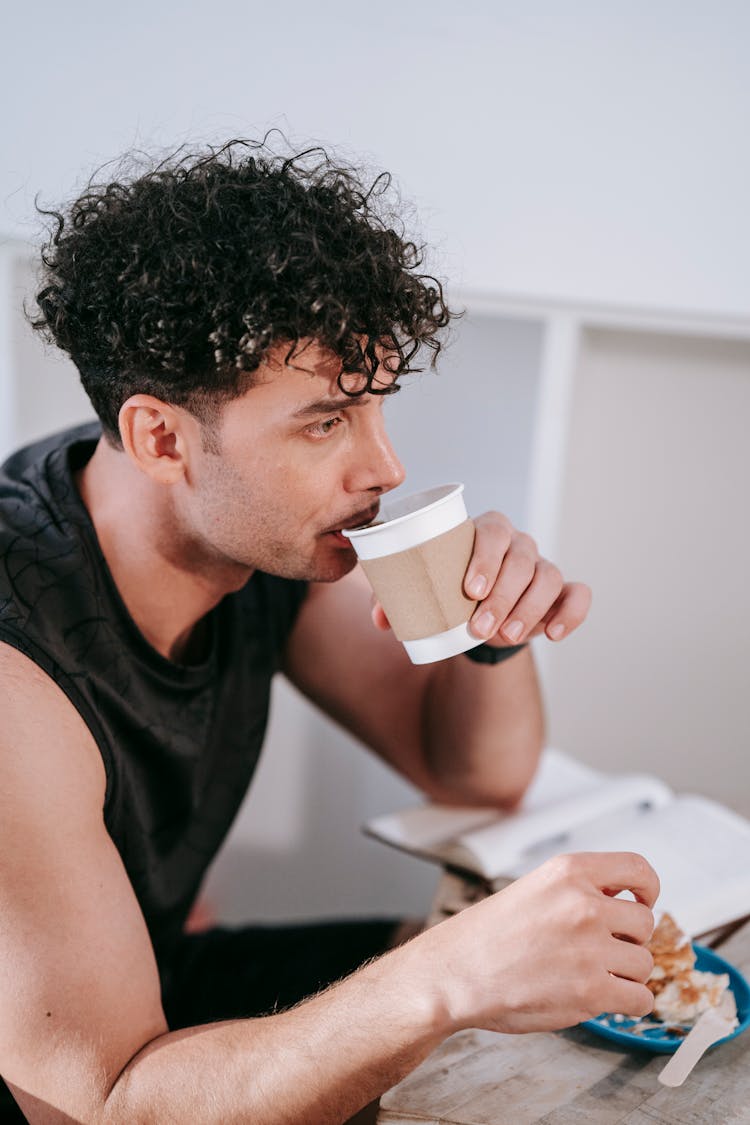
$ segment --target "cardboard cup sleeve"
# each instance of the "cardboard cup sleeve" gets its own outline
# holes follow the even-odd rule
[[[456,526],[420,544],[384,557],[359,560],[396,636],[403,643],[440,634],[468,622],[477,603],[463,595],[463,581],[474,547],[475,527],[470,518]]]

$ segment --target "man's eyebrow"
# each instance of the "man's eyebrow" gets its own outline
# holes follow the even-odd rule
[[[335,399],[329,398],[318,400],[307,404],[294,412],[293,417],[300,418],[338,412],[353,406],[361,406],[367,402],[367,396],[347,396]]]

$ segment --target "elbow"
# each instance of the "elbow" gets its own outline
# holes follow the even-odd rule
[[[138,1089],[138,1061],[149,1054],[153,1047],[159,1045],[164,1035],[163,1031],[146,1041],[120,1069],[114,1078],[110,1080],[104,1101],[101,1103],[95,1125],[147,1125],[155,1120],[153,1104],[149,1105],[150,1099],[139,1096]]]
[[[132,1100],[127,1094],[128,1077],[126,1069],[118,1075],[108,1092],[101,1106],[96,1121],[96,1125],[123,1125],[127,1122],[131,1125],[136,1125],[140,1116],[131,1104]]]
[[[507,812],[513,811],[522,801],[536,774],[543,748],[543,738],[541,731],[532,738],[516,742],[512,746],[492,748],[491,752],[470,756],[452,755],[428,762],[426,783],[422,786],[430,799],[444,804],[468,806],[488,806]]]
[[[542,735],[530,742],[524,755],[519,755],[518,759],[508,773],[502,796],[502,807],[507,811],[512,811],[520,804],[531,785],[538,771],[544,746]]]

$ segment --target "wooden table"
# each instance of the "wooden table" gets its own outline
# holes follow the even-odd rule
[[[580,1027],[559,1033],[539,1033],[517,1036],[468,1029],[451,1037],[402,1082],[382,1097],[377,1125],[573,1125],[655,1125],[750,1125],[750,1030],[704,1056],[682,1086],[671,1090],[658,1083],[657,1076],[669,1056],[624,1050]],[[750,922],[720,945],[721,954],[750,977]],[[454,899],[459,892],[456,884],[449,890]]]

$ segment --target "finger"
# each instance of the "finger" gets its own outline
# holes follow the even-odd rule
[[[530,636],[532,631],[544,618],[557,601],[563,588],[563,579],[558,569],[546,559],[538,559],[532,580],[500,626],[500,632],[506,640],[514,644],[522,643]]]
[[[654,1002],[654,997],[651,991],[643,983],[622,978],[616,975],[610,975],[607,987],[603,990],[601,1011],[614,1012],[634,1017],[643,1017],[647,1015],[653,1010]]]
[[[510,546],[514,530],[509,520],[498,512],[488,512],[474,519],[475,535],[473,552],[464,580],[464,588],[467,596],[475,600],[479,600],[485,597],[495,584],[504,558]]]
[[[612,934],[618,937],[633,941],[643,945],[649,941],[652,935],[654,927],[654,917],[652,912],[645,904],[622,899],[612,898],[607,901],[604,912],[607,926]]]
[[[494,635],[534,579],[539,558],[535,543],[530,537],[523,534],[515,534],[504,557],[496,581],[485,598],[480,603],[471,620],[472,631],[477,635],[486,638]],[[511,634],[505,633],[506,637],[511,643],[515,643]]]
[[[373,599],[371,610],[371,616],[374,626],[382,631],[386,631],[391,628],[390,623],[380,603]]]
[[[654,905],[659,893],[660,887],[658,876],[647,860],[643,856],[633,852],[591,852],[578,854],[582,868],[597,887],[608,895],[613,895],[625,890],[631,891],[637,900],[650,908]]]
[[[615,975],[622,978],[643,983],[647,981],[653,968],[653,957],[650,951],[644,946],[625,941],[619,940],[613,937],[609,957],[609,971]]]
[[[590,609],[592,594],[590,587],[581,583],[565,583],[554,605],[548,610],[543,619],[529,635],[533,637],[545,633],[550,640],[559,641],[577,628],[585,619]]]

